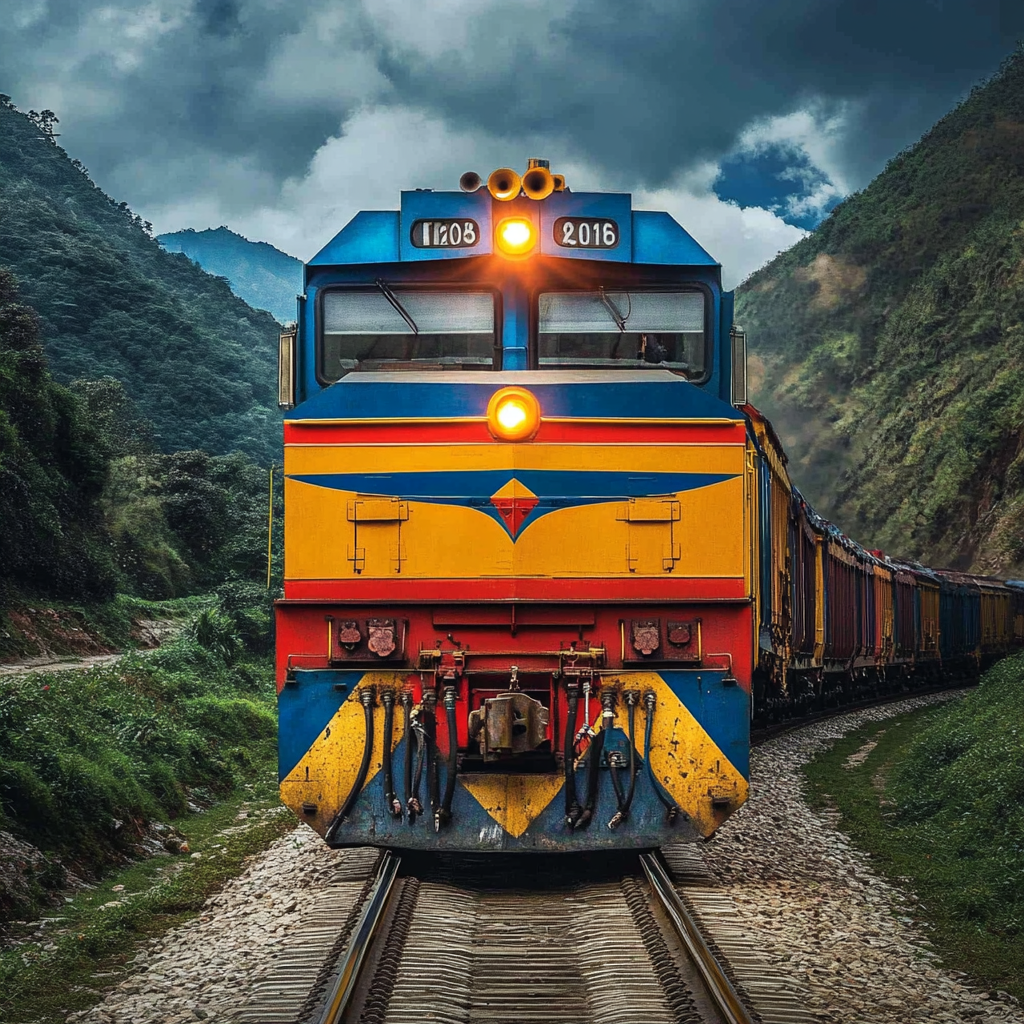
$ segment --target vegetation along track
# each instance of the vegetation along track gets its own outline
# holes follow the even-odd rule
[[[719,892],[702,921],[701,903],[706,877],[697,850],[672,850],[665,860],[658,854],[618,854],[586,859],[541,856],[508,858],[498,855],[427,856],[384,852],[346,916],[320,900],[311,901],[308,926],[293,937],[291,950],[259,987],[238,1019],[249,1024],[419,1024],[426,1019],[444,1024],[495,1024],[511,1020],[552,1024],[801,1024],[814,1020],[784,977],[774,977],[759,962],[753,944],[731,926]]]

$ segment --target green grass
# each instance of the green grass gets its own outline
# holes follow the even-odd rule
[[[113,664],[86,670],[0,678],[0,826],[44,852],[47,864],[35,871],[27,897],[0,894],[0,921],[7,919],[6,936],[21,943],[0,956],[0,1022],[57,1022],[91,1005],[132,970],[130,962],[139,945],[195,915],[214,892],[243,869],[245,861],[295,826],[294,818],[280,811],[276,790],[276,717],[267,607],[247,603],[248,592],[235,586],[187,605],[192,614],[175,638],[154,652],[131,653]],[[188,843],[186,852],[136,860],[137,842],[156,822],[172,822]],[[69,900],[61,894],[65,866],[95,883]],[[57,919],[36,935],[36,926],[17,922],[42,916]],[[133,614],[148,603],[125,599]],[[189,804],[208,807],[201,813],[190,813]]]
[[[0,827],[39,848],[51,859],[32,879],[28,899],[0,891],[0,920],[37,915],[49,891],[60,886],[64,865],[83,877],[96,877],[132,855],[149,822],[182,819],[190,803],[208,806],[271,770],[276,762],[275,689],[270,655],[251,653],[242,636],[260,626],[261,609],[230,611],[219,604],[201,610],[172,641],[152,653],[128,655],[114,663],[87,670],[35,674],[0,678]]]
[[[261,852],[296,825],[290,814],[278,812],[273,776],[265,775],[256,786],[199,814],[176,823],[198,860],[187,854],[146,859],[107,876],[96,887],[47,915],[64,919],[50,926],[55,930],[40,943],[27,944],[0,955],[0,1020],[13,1024],[59,1024],[72,1012],[85,1009],[102,999],[103,989],[119,983],[132,971],[130,960],[142,944],[196,915],[207,899],[244,868],[246,859]],[[243,806],[249,811],[251,824],[243,830],[224,833],[243,824],[235,818]],[[104,907],[117,900],[119,907]]]
[[[859,847],[873,854],[875,867],[917,896],[935,948],[949,967],[967,972],[990,989],[1003,989],[1024,1000],[1024,657],[1007,658],[986,673],[978,689],[951,704],[903,715],[889,722],[869,724],[848,735],[806,767],[812,803],[839,807],[842,827]],[[843,767],[848,756],[874,740],[878,744],[858,767]]]

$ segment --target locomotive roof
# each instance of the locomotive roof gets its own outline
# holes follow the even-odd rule
[[[538,201],[522,197],[505,203],[492,198],[485,188],[475,192],[419,190],[402,191],[399,211],[361,211],[308,262],[309,267],[422,261],[488,255],[494,251],[494,227],[505,216],[530,218],[539,230],[539,255],[636,264],[717,267],[721,266],[695,239],[666,212],[633,210],[629,193],[560,191]],[[555,222],[563,218],[581,218],[599,222],[614,221],[617,227],[616,244],[608,248],[569,248],[557,244],[554,237]],[[444,248],[417,247],[412,237],[413,226],[426,221],[471,221],[476,227],[475,244]]]

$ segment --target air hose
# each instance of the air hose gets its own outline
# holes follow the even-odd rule
[[[383,744],[383,761],[385,800],[393,816],[402,818],[402,806],[395,792],[394,787],[392,759],[392,742],[395,696],[394,691],[386,688],[380,696],[384,707]]]
[[[358,695],[364,710],[364,744],[361,762],[356,778],[349,793],[325,834],[325,841],[329,843],[333,841],[336,832],[349,814],[365,783],[371,758],[374,736],[374,707],[375,691],[372,686],[361,689]]]
[[[454,795],[458,761],[458,740],[456,716],[456,692],[454,686],[445,687],[443,700],[445,709],[448,738],[448,752],[446,782],[441,807],[435,812],[435,831],[439,831],[441,825],[446,824],[451,820],[451,808]]]
[[[436,816],[440,807],[440,786],[439,781],[436,736],[436,691],[427,690],[423,696],[423,715],[424,737],[426,748],[426,758],[428,795],[431,811]]]
[[[402,705],[404,717],[404,729],[403,733],[404,749],[404,766],[403,777],[406,806],[410,815],[410,823],[414,820],[414,816],[419,810],[419,801],[413,790],[413,742],[412,719],[412,694],[406,690],[400,694],[400,701]]]
[[[624,695],[627,704],[628,714],[629,772],[629,787],[627,793],[623,796],[617,768],[612,767],[612,779],[616,794],[618,807],[616,813],[608,823],[608,828],[613,829],[628,818],[631,805],[635,793],[636,773],[636,754],[634,742],[635,728],[635,712],[638,699],[638,691],[628,690]]]
[[[407,802],[410,824],[414,823],[416,816],[423,812],[423,807],[419,796],[419,792],[425,759],[426,743],[424,727],[418,720],[414,720],[412,727],[416,739],[417,749],[415,769],[412,781],[412,790]]]
[[[644,701],[647,714],[645,729],[644,758],[652,786],[660,802],[666,807],[668,824],[673,824],[680,811],[679,807],[666,795],[661,785],[655,776],[652,767],[650,753],[653,722],[657,700],[654,691],[647,691],[644,696]]]
[[[601,693],[602,707],[602,726],[590,744],[587,753],[587,793],[583,812],[576,824],[576,828],[586,827],[592,819],[597,800],[601,762],[607,732],[611,728],[614,717],[614,707],[615,694],[613,690],[606,690]]]
[[[563,744],[564,763],[565,821],[570,829],[574,828],[581,812],[575,785],[575,775],[574,738],[578,714],[579,692],[579,682],[574,681],[567,683],[568,707]]]

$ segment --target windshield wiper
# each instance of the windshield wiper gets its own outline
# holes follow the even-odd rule
[[[401,316],[410,328],[414,335],[418,335],[420,330],[411,316],[395,295],[392,290],[383,279],[379,278],[375,282],[376,285],[390,304]]]
[[[621,333],[626,333],[626,320],[602,287],[599,290],[600,298]]]

